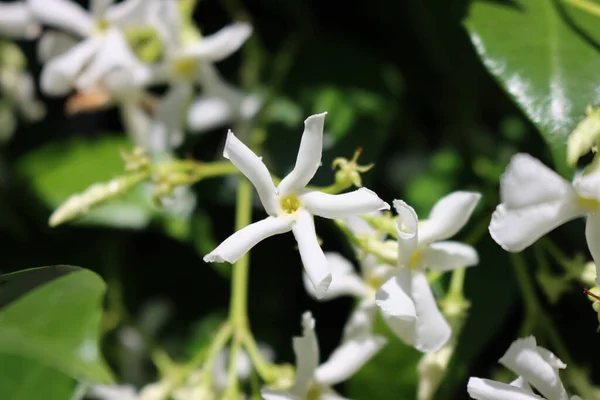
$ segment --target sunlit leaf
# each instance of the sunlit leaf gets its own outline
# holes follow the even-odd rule
[[[565,157],[566,138],[583,116],[587,105],[599,103],[600,99],[597,89],[600,85],[600,41],[600,18],[572,6],[565,2],[545,0],[505,0],[501,1],[474,1],[466,22],[472,41],[484,64],[530,119],[539,129],[551,150],[557,170],[568,176]]]
[[[102,279],[92,271],[75,267],[64,266],[58,269],[61,273],[30,291],[13,300],[0,310],[0,355],[5,354],[32,358],[47,366],[52,367],[74,378],[81,378],[98,382],[107,382],[111,380],[111,373],[100,355],[98,343],[99,329],[105,285]],[[23,273],[28,279],[39,273],[50,278],[47,267],[2,275],[2,290],[17,293],[22,291],[24,279],[18,277]],[[54,273],[58,267],[50,267]],[[17,289],[13,289],[13,285],[19,285]],[[44,279],[33,278],[39,282]]]

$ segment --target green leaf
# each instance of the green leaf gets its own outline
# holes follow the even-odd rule
[[[32,358],[47,366],[52,367],[76,379],[85,379],[97,382],[110,382],[113,376],[99,353],[98,339],[105,285],[102,279],[92,271],[75,267],[64,267],[73,269],[68,273],[63,274],[16,299],[0,310],[0,355],[11,355]],[[22,274],[31,278],[32,274],[48,274],[47,267],[5,275],[1,278],[6,282],[1,289],[16,293],[22,289],[22,285],[13,290],[12,286],[24,282],[18,276]]]
[[[74,138],[61,142],[53,142],[26,155],[19,164],[19,171],[30,183],[34,191],[51,209],[55,209],[72,195],[79,193],[95,183],[108,181],[123,173],[123,162],[120,156],[120,149],[130,149],[131,145],[125,137],[104,136],[98,139]],[[139,184],[134,190],[120,198],[111,201],[90,211],[88,215],[79,220],[77,223],[125,228],[142,229],[148,225],[154,211],[147,194],[147,187]]]
[[[600,86],[600,56],[599,51],[600,29],[599,18],[571,6],[564,2],[547,0],[507,0],[503,1],[474,1],[466,22],[474,46],[486,67],[539,130],[550,148],[557,171],[566,176],[571,172],[566,165],[566,138],[584,116],[586,106],[598,102],[596,89]],[[594,5],[598,4],[591,0],[586,0]]]
[[[0,399],[13,400],[24,400],[41,399],[40,392],[43,389],[43,400],[68,400],[73,392],[74,380],[68,376],[52,368],[45,366],[34,360],[17,356],[6,354],[0,354],[0,374],[2,381],[0,385]]]

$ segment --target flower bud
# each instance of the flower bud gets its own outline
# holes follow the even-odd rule
[[[357,164],[358,158],[362,152],[362,148],[358,148],[351,160],[342,157],[334,159],[332,166],[334,168],[339,168],[335,175],[335,181],[337,185],[349,187],[353,185],[360,188],[362,185],[361,173],[369,171],[374,165],[373,163],[362,166]]]
[[[600,140],[600,108],[596,108],[588,106],[586,110],[586,118],[578,124],[574,131],[570,134],[567,140],[567,164],[571,166],[575,165],[580,157],[591,150],[595,150]]]

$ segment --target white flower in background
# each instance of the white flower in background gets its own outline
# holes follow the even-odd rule
[[[376,293],[376,302],[387,324],[394,333],[407,343],[424,352],[437,351],[447,342],[451,334],[451,328],[439,310],[425,274],[425,267],[442,273],[457,268],[472,266],[478,264],[478,255],[473,247],[459,242],[445,240],[456,234],[467,222],[481,196],[479,193],[458,191],[445,196],[434,205],[427,220],[423,221],[419,229],[417,216],[414,210],[403,201],[395,200],[394,205],[398,214],[397,224],[398,240],[398,267],[396,275],[385,282]]]
[[[585,234],[590,252],[596,263],[600,261],[600,168],[580,174],[570,183],[530,155],[521,153],[513,156],[500,181],[500,203],[493,214],[489,229],[492,238],[507,251],[518,252],[523,250],[547,233],[570,220],[587,215]]]
[[[376,336],[363,337],[345,341],[333,352],[327,362],[319,365],[319,348],[314,329],[315,321],[309,311],[302,316],[303,335],[293,339],[293,346],[296,357],[296,371],[295,382],[292,388],[287,392],[265,389],[260,392],[265,400],[345,400],[339,395],[330,387],[348,379],[370,360],[385,344],[385,338]]]
[[[34,17],[31,11],[26,3],[22,1],[7,3],[0,2],[0,36],[4,36],[12,38],[21,38],[32,39],[37,37],[41,31],[41,27]]]
[[[89,389],[87,394],[90,398],[100,400],[137,400],[137,394],[135,388],[131,385],[94,385]]]
[[[479,400],[567,400],[568,396],[559,376],[559,369],[565,369],[566,365],[555,355],[546,349],[538,346],[534,337],[531,336],[514,341],[499,362],[520,377],[509,384],[473,377],[469,379],[467,390],[471,398]],[[582,400],[577,396],[572,396],[570,400]],[[536,392],[543,396],[538,396]]]
[[[292,231],[297,241],[304,268],[315,289],[317,297],[322,297],[331,283],[331,275],[327,260],[318,243],[313,220],[314,215],[329,218],[341,218],[383,209],[389,209],[389,205],[382,200],[372,191],[362,188],[348,193],[333,195],[306,189],[321,163],[324,120],[326,112],[307,117],[294,169],[275,187],[268,170],[262,161],[230,131],[225,145],[224,154],[252,183],[256,189],[262,204],[269,216],[263,220],[251,224],[234,233],[203,259],[207,262],[225,262],[234,263],[259,242],[264,239],[273,235]]]

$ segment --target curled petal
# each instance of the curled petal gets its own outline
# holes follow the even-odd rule
[[[73,89],[77,76],[92,57],[101,46],[102,42],[99,38],[93,38],[82,41],[66,53],[53,59],[44,66],[41,76],[41,88],[46,94],[58,96],[66,94]]]
[[[524,389],[530,392],[533,392],[533,390],[526,380],[521,377],[519,377],[511,382],[510,381],[510,385],[513,386],[523,389]]]
[[[366,295],[368,289],[363,281],[355,272],[352,264],[346,259],[338,253],[329,252],[324,253],[328,263],[332,278],[330,286],[325,294],[320,300],[328,300],[342,296],[347,295],[358,297],[362,297]],[[304,272],[303,277],[304,285],[307,291],[311,296],[316,297],[314,286],[308,277]]]
[[[204,262],[227,262],[233,264],[238,260],[259,242],[273,235],[287,232],[291,230],[293,221],[291,219],[283,218],[267,217],[267,218],[249,225],[236,232],[224,241],[215,249],[204,257]]]
[[[506,170],[501,178],[500,185],[500,192],[501,202],[509,209],[517,209],[525,207],[553,201],[560,201],[574,193],[571,184],[531,155],[523,153],[520,153],[513,156]]]
[[[433,243],[422,250],[422,263],[426,266],[434,270],[441,271],[448,271],[456,268],[472,266],[478,264],[479,260],[477,252],[473,247],[459,242],[451,241],[441,241]]]
[[[213,34],[205,37],[184,49],[182,56],[187,57],[194,57],[213,62],[219,61],[226,58],[239,49],[252,34],[252,26],[244,22],[239,22],[228,26]]]
[[[292,230],[298,244],[301,258],[306,273],[315,290],[315,296],[319,299],[323,298],[331,283],[332,279],[327,260],[319,245],[317,239],[312,215],[305,210],[299,210],[296,222],[293,226]]]
[[[256,189],[262,204],[268,214],[272,216],[277,215],[279,208],[276,196],[276,190],[271,178],[269,171],[259,157],[236,137],[233,133],[229,130],[224,150],[223,156],[231,161],[252,183]]]
[[[537,351],[540,356],[552,367],[556,369],[564,369],[568,366],[553,353],[546,349],[540,346],[537,346]]]
[[[326,385],[334,385],[342,382],[348,379],[367,363],[386,343],[386,339],[379,336],[368,336],[353,339],[345,342],[332,353],[328,361],[319,366],[315,373],[315,380],[320,383]]]
[[[36,21],[28,6],[23,2],[14,2],[12,3],[0,3],[0,34],[10,37],[31,39],[37,37],[41,31],[41,27]]]
[[[391,207],[382,200],[371,190],[364,188],[359,189],[348,193],[334,195],[316,191],[312,191],[305,193],[300,196],[300,200],[304,207],[313,214],[326,218],[342,218],[354,215],[363,214],[380,210],[387,210]]]
[[[423,221],[419,229],[419,239],[420,243],[431,243],[435,241],[448,239],[456,234],[468,221],[482,194],[476,192],[456,191],[444,197],[437,202],[432,209],[427,220]]]
[[[303,336],[293,338],[293,347],[296,358],[296,374],[295,383],[292,392],[303,399],[307,391],[317,369],[319,362],[319,347],[315,332],[315,321],[310,312],[305,312],[302,317]]]
[[[400,200],[394,200],[393,204],[398,216],[396,226],[398,237],[398,262],[399,266],[408,266],[412,255],[418,245],[419,238],[418,225],[418,218],[416,213],[412,207]]]
[[[481,400],[543,400],[542,398],[527,390],[522,388],[486,379],[476,378],[471,377],[469,380],[467,387],[468,394],[472,399]]]
[[[528,337],[514,341],[507,351],[499,361],[503,365],[512,371],[521,376],[548,400],[562,400],[567,398],[566,392],[558,374],[558,369],[551,365],[539,354],[535,339],[532,335]]]
[[[313,177],[320,165],[321,161],[323,142],[323,131],[326,112],[308,117],[304,122],[305,126],[300,145],[294,169],[282,180],[278,186],[279,193],[283,196],[293,192],[297,192],[304,188],[310,181]]]
[[[412,272],[403,268],[397,276],[384,284],[377,294],[377,303],[382,309],[384,319],[390,328],[402,339],[413,346],[418,350],[424,352],[429,352],[438,350],[447,342],[451,334],[451,329],[439,310],[436,303],[426,278],[423,272]],[[393,308],[398,308],[399,304],[393,303],[401,303],[405,305],[400,309],[405,315],[394,315]],[[411,305],[407,302],[407,298],[411,300],[414,311],[411,316],[407,311]],[[382,299],[384,295],[388,296],[386,307],[382,307],[383,303]]]
[[[92,17],[80,6],[75,2],[68,0],[27,0],[28,5],[35,18],[43,23],[57,28],[61,28],[83,37],[87,37],[92,34],[94,27],[94,23]]]
[[[44,63],[49,61],[55,57],[65,54],[65,53],[76,45],[78,41],[72,36],[62,32],[56,31],[48,31],[43,34],[38,42],[37,49],[37,55],[39,60]]]
[[[503,249],[513,252],[519,252],[531,245],[541,237],[559,226],[573,219],[585,214],[577,205],[574,198],[568,198],[563,201],[556,201],[538,204],[516,209],[509,209],[503,204],[498,205],[492,216],[489,228],[490,235]]]

